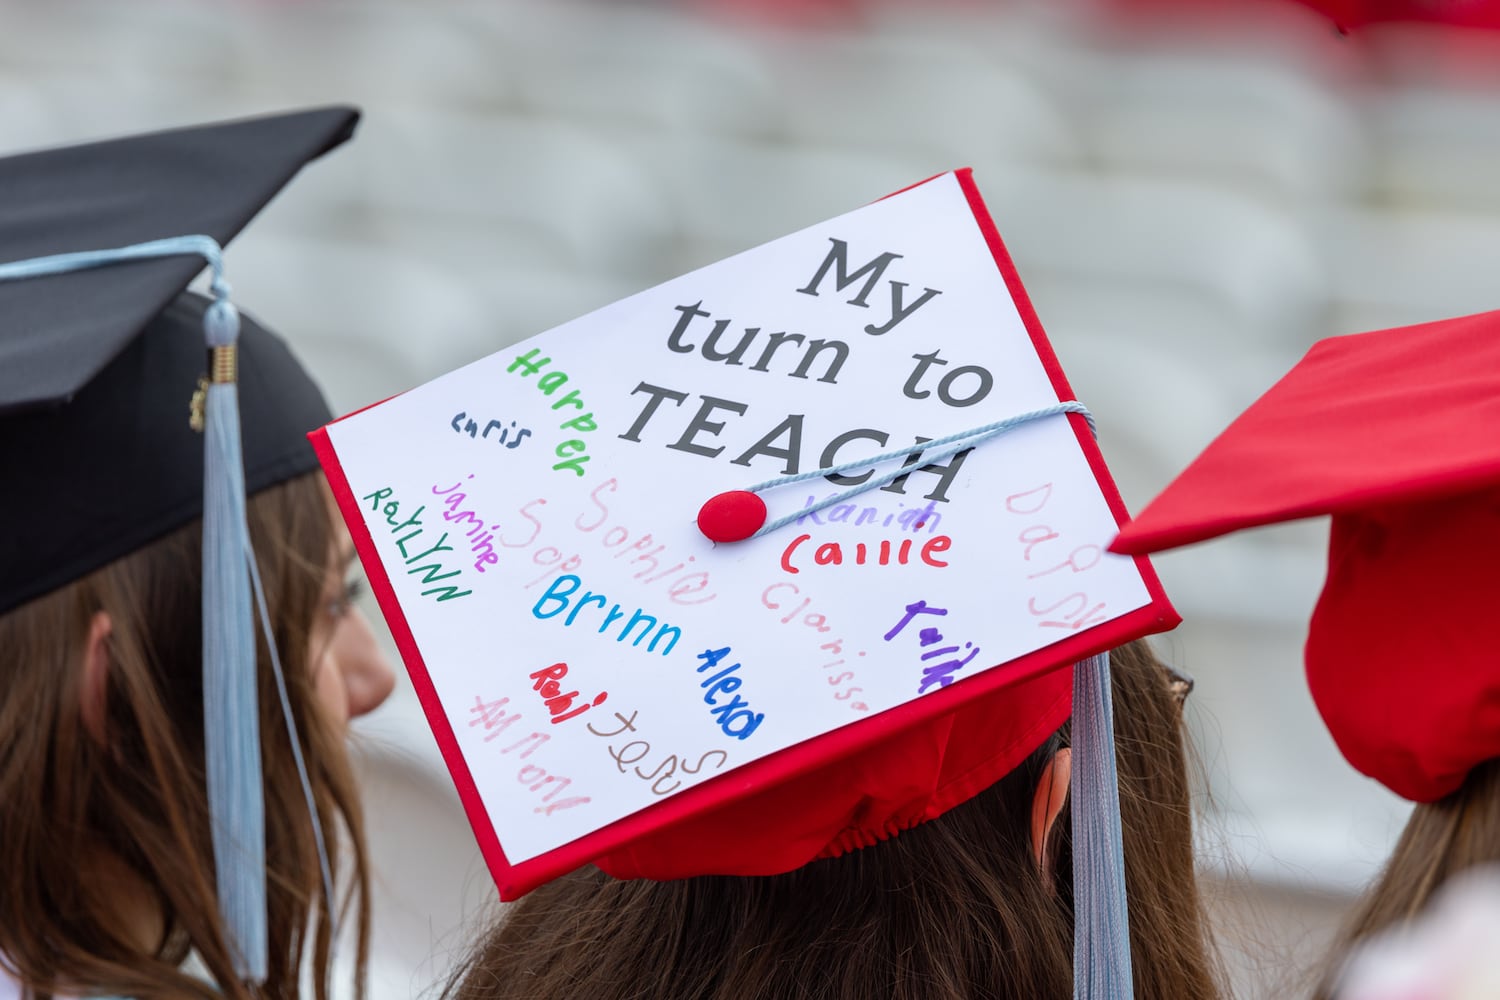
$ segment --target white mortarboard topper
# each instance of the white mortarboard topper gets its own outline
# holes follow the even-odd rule
[[[314,440],[504,899],[585,863],[632,854],[638,862],[603,866],[659,878],[698,873],[771,873],[881,837],[974,795],[974,786],[862,838],[843,829],[804,850],[797,812],[767,810],[754,829],[697,837],[656,870],[646,860],[654,837],[848,760],[992,695],[987,735],[1026,734],[993,783],[1068,717],[1065,695],[1044,725],[1004,718],[1007,693],[1046,676],[1070,691],[1065,667],[1178,621],[1147,562],[1106,552],[1124,512],[1097,447],[967,171],[957,171],[634,295],[331,424]],[[762,489],[769,529],[736,542],[759,524],[755,501],[742,531],[736,509],[699,511],[713,497],[852,462],[853,468]],[[833,782],[803,798],[834,802],[850,793]]]

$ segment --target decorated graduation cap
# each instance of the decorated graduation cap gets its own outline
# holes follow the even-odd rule
[[[1222,434],[1121,533],[1113,549],[1131,554],[1158,551],[1261,525],[1332,514],[1328,578],[1311,620],[1304,658],[1312,695],[1337,745],[1355,768],[1411,801],[1434,801],[1456,790],[1472,766],[1500,755],[1500,669],[1488,630],[1498,589],[1485,563],[1500,534],[1500,446],[1488,415],[1500,416],[1500,312],[1323,340]]]
[[[1129,989],[1110,726],[1105,650],[1178,621],[1147,563],[1105,552],[1124,512],[1092,436],[967,170],[942,175],[860,209],[634,295],[336,422],[314,440],[503,898],[510,899],[587,862],[626,879],[775,874],[877,842],[965,801],[1015,768],[1067,719],[1078,681],[1074,768],[1081,920],[1105,931],[1083,966],[1111,965]],[[1089,906],[1095,888],[1119,904]]]
[[[304,165],[349,138],[359,117],[351,108],[329,108],[122,138],[0,159],[0,475],[4,521],[28,529],[7,531],[0,552],[0,614],[65,585],[200,517],[204,523],[204,675],[206,748],[219,894],[241,974],[258,982],[266,973],[264,835],[251,604],[253,560],[245,524],[244,495],[318,468],[304,435],[329,417],[321,394],[281,341],[231,304],[220,251]],[[211,299],[184,291],[206,264],[212,268]]]

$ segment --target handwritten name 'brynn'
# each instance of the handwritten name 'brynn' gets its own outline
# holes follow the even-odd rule
[[[637,625],[643,626],[630,645],[637,648],[649,636],[646,652],[655,652],[659,643],[666,640],[660,655],[668,655],[682,635],[681,628],[663,621],[639,608],[628,615],[617,601],[604,615],[596,631],[602,635],[622,619],[626,619],[623,625],[617,626],[616,642],[625,642]],[[532,614],[539,620],[551,619],[568,610],[563,625],[571,627],[584,609],[593,606],[603,611],[611,602],[604,594],[586,590],[576,598],[572,597],[582,585],[581,577],[573,574],[562,574],[552,581],[547,590],[533,605]],[[585,624],[592,625],[593,620],[586,620]]]
[[[433,597],[439,602],[461,598],[472,594],[468,589],[460,590],[454,585],[435,586],[440,581],[459,577],[462,571],[458,567],[447,571],[439,553],[454,552],[453,546],[447,545],[448,533],[444,531],[433,544],[421,518],[427,509],[422,504],[409,514],[403,514],[401,501],[393,499],[394,488],[384,487],[363,496],[362,501],[369,504],[370,511],[383,517],[409,575],[423,574],[420,583],[428,587],[420,592],[423,597]],[[369,519],[372,528],[380,525],[380,516]]]

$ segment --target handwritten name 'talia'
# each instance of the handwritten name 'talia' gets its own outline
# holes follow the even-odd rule
[[[913,540],[908,538],[894,544],[889,538],[868,546],[865,542],[857,542],[852,547],[836,541],[822,543],[813,552],[813,564],[820,566],[839,566],[844,565],[848,551],[850,565],[908,565],[912,560]],[[948,566],[948,562],[937,558],[935,554],[947,551],[953,542],[949,536],[939,535],[925,540],[918,553],[920,562],[933,567],[943,568]],[[803,534],[794,538],[783,551],[780,564],[786,573],[795,574],[801,572],[794,558],[806,565],[799,556],[799,550],[813,538],[810,534]]]
[[[577,709],[572,708],[575,699],[579,697],[579,691],[562,692],[562,680],[568,675],[569,667],[565,662],[559,662],[529,674],[533,682],[533,690],[541,695],[544,704],[551,716],[550,723],[556,725],[576,717],[606,701],[609,693],[601,692],[590,701],[586,701]]]
[[[434,586],[440,581],[460,576],[462,569],[456,568],[445,571],[445,564],[439,553],[453,553],[454,547],[447,544],[448,535],[445,530],[433,544],[421,518],[427,508],[421,504],[408,514],[404,513],[401,500],[393,499],[394,488],[384,487],[364,495],[361,499],[376,516],[369,519],[371,529],[381,525],[382,516],[390,535],[395,537],[394,543],[408,575],[422,574],[421,584],[427,586],[420,595],[433,597],[440,602],[471,595],[471,590],[460,590],[454,585]]]

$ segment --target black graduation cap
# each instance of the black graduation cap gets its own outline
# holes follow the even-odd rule
[[[0,534],[0,613],[57,588],[196,518],[202,511],[203,438],[189,426],[189,403],[206,368],[202,329],[206,299],[183,291],[205,265],[201,255],[183,254],[0,283],[0,519],[12,528]],[[306,163],[349,139],[360,116],[353,108],[333,107],[136,136],[0,158],[0,264],[57,254],[119,247],[186,234],[204,234],[223,245],[233,238]],[[246,484],[250,493],[318,466],[303,436],[331,416],[319,392],[279,340],[248,319],[241,327],[240,392]]]
[[[0,524],[0,615],[203,516],[203,677],[207,787],[220,907],[240,977],[263,982],[268,967],[264,823],[252,602],[253,567],[244,507],[247,494],[318,467],[305,435],[331,416],[318,390],[276,335],[241,317],[229,299],[220,251],[308,161],[348,140],[360,115],[351,108],[328,108],[131,137],[0,159]],[[184,292],[207,261],[214,268],[213,301]]]

